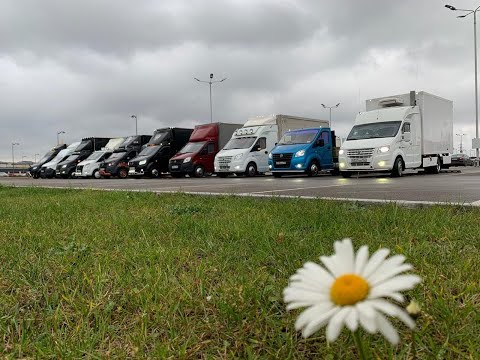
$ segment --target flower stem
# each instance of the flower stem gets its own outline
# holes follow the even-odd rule
[[[360,335],[358,330],[352,333],[359,353],[360,357],[361,360],[367,360],[363,346],[362,339],[361,341]]]
[[[416,344],[415,331],[413,328],[411,332],[412,340],[412,360],[416,360]]]

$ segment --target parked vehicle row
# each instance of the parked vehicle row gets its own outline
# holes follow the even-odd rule
[[[366,111],[359,113],[347,138],[342,144],[340,139],[324,120],[284,115],[276,115],[252,118],[244,124],[216,123],[197,125],[194,129],[170,127],[155,130],[152,136],[138,135],[121,138],[85,138],[79,143],[55,147],[30,169],[32,177],[92,177],[96,178],[117,176],[121,178],[149,176],[158,177],[163,173],[170,173],[172,177],[202,177],[207,174],[216,174],[220,177],[226,177],[231,174],[253,176],[270,172],[277,178],[287,174],[304,174],[315,176],[321,171],[348,177],[357,172],[389,172],[394,176],[402,176],[404,169],[423,169],[434,174],[461,161],[459,156],[453,157],[453,102],[428,93],[411,91],[410,93],[366,100]]]

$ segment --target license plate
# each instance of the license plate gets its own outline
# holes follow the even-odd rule
[[[171,168],[173,169],[177,169],[180,167],[177,165],[172,165]]]
[[[276,165],[286,165],[287,164],[286,161],[278,161],[277,160]]]
[[[135,173],[135,169],[131,168],[133,169],[129,169],[129,173]]]
[[[229,166],[220,166],[220,169],[227,170],[229,169]]]
[[[356,158],[352,160],[352,163],[358,163],[369,162],[369,159],[367,158]]]

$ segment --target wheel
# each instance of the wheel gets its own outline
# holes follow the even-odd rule
[[[73,170],[68,174],[67,178],[71,178],[74,179],[76,178],[75,171],[76,170]]]
[[[92,178],[96,179],[100,179],[101,178],[100,174],[98,170],[95,170],[92,175]]]
[[[184,177],[184,174],[182,173],[171,173],[171,176],[174,178],[180,178]]]
[[[309,166],[307,171],[307,175],[311,177],[317,176],[319,172],[319,167],[317,162],[316,161],[312,161]]]
[[[351,172],[342,172],[340,173],[343,178],[349,178],[354,174]]]
[[[217,176],[221,178],[225,178],[228,177],[229,174],[227,173],[216,173]]]
[[[126,168],[122,168],[120,169],[119,169],[118,173],[118,177],[122,179],[124,179],[128,177],[128,172]]]
[[[158,169],[154,168],[152,168],[150,172],[150,176],[153,178],[158,178],[160,175],[160,171]]]
[[[199,165],[197,166],[196,166],[193,173],[194,177],[195,177],[199,178],[204,176],[205,175],[205,171],[203,166]]]
[[[38,173],[34,173],[32,177],[35,179],[38,179],[40,176],[39,177]]]
[[[404,165],[403,161],[401,157],[397,157],[395,160],[393,168],[391,173],[392,177],[400,177],[403,175]]]
[[[427,168],[428,172],[428,173],[435,174],[439,174],[441,169],[441,161],[439,157],[437,157],[437,162],[436,166]]]
[[[273,173],[273,176],[276,178],[281,178],[283,174],[281,173]]]
[[[252,177],[256,175],[257,171],[257,169],[255,163],[252,162],[248,164],[246,169],[245,174],[248,177]]]

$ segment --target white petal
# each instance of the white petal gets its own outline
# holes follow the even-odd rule
[[[376,319],[378,328],[381,334],[383,334],[386,339],[393,345],[397,345],[399,341],[399,336],[397,332],[389,320],[382,315],[378,313]]]
[[[304,264],[304,268],[307,269],[312,272],[315,277],[319,283],[323,284],[327,284],[329,285],[334,281],[334,277],[327,271],[324,268],[317,264],[312,262],[308,262]]]
[[[335,306],[331,303],[322,303],[324,304],[319,304],[311,307],[302,312],[298,317],[295,324],[295,329],[300,330],[304,328],[308,323],[322,317],[331,310]]]
[[[405,301],[404,296],[400,293],[396,292],[392,292],[385,296],[386,297],[394,300],[400,303],[403,303]]]
[[[287,288],[290,288],[309,291],[312,292],[322,294],[326,294],[330,292],[331,285],[330,287],[328,287],[320,285],[314,285],[307,282],[299,281],[290,282],[290,283]]]
[[[415,323],[410,317],[403,309],[398,306],[387,301],[382,299],[377,299],[375,300],[368,301],[373,307],[379,310],[385,314],[394,317],[396,317],[405,323],[409,327],[412,329],[415,327]]]
[[[348,273],[352,273],[354,270],[354,254],[353,247],[352,243],[350,239],[344,239],[343,241],[339,241],[335,242],[334,246],[336,251],[335,256],[336,257],[335,261],[339,269],[343,274]]]
[[[393,277],[406,271],[410,270],[414,267],[413,266],[409,264],[404,264],[399,266],[382,269],[379,268],[372,276],[368,279],[367,280],[371,286],[374,286],[388,280]]]
[[[380,266],[381,266],[383,262],[390,252],[390,250],[386,249],[380,249],[374,253],[366,265],[361,274],[362,277],[367,278]]]
[[[283,290],[284,300],[285,303],[294,302],[310,302],[312,305],[316,303],[326,301],[324,300],[329,300],[329,296],[316,292],[309,291],[301,289],[297,289],[290,287],[288,287]]]
[[[415,287],[419,283],[421,282],[421,278],[416,275],[401,275],[393,278],[376,286],[371,289],[369,294],[369,298],[374,298],[378,297],[387,296],[391,293],[400,291],[409,290]]]
[[[351,307],[351,311],[350,312],[345,319],[345,323],[348,329],[352,331],[353,332],[357,330],[358,326],[358,312],[356,308],[355,307]]]
[[[337,277],[342,275],[343,273],[339,267],[338,267],[334,257],[332,256],[328,257],[324,256],[321,256],[320,259],[325,266],[331,273],[334,277]]]
[[[368,250],[368,246],[361,246],[356,255],[354,273],[357,274],[361,274],[367,262],[369,254]]]
[[[304,328],[302,332],[302,336],[305,338],[309,337],[311,335],[326,324],[330,318],[340,311],[340,307],[334,307],[320,317],[317,318],[313,320],[306,326]]]
[[[327,327],[326,333],[326,337],[328,342],[332,342],[336,340],[338,337],[343,327],[343,324],[345,319],[349,314],[351,310],[351,307],[343,307],[340,311],[335,314],[330,320]]]
[[[357,310],[359,318],[360,323],[364,329],[368,332],[372,334],[376,332],[377,331],[376,318],[376,312],[369,306],[364,303],[357,303],[355,306]]]

